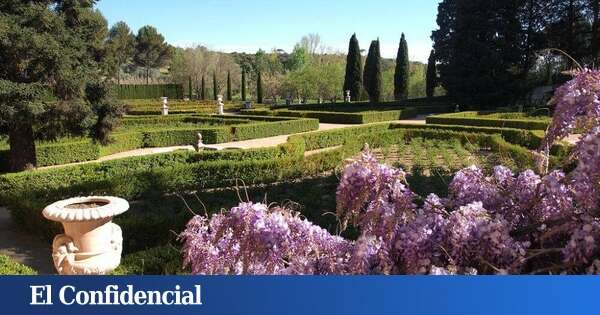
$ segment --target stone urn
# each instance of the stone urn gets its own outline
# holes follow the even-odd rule
[[[62,275],[99,275],[106,274],[114,270],[120,263],[122,248],[122,232],[119,226],[111,222],[112,218],[128,210],[130,206],[126,200],[114,197],[80,197],[59,201],[48,206],[42,212],[43,216],[49,220],[59,222],[63,225],[64,233],[55,236],[53,243],[53,251],[52,256],[56,270]]]

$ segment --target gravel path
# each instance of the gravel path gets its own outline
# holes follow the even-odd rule
[[[187,146],[177,146],[157,148],[145,148],[122,152],[116,154],[105,156],[97,160],[59,165],[40,167],[37,169],[49,169],[77,165],[102,162],[130,157],[142,156],[161,153],[166,153],[181,150],[185,150],[194,151],[194,147],[191,145]],[[277,136],[257,139],[216,144],[209,146],[220,149],[226,149],[237,148],[246,149],[270,147],[285,143],[290,135],[281,135]],[[332,124],[320,123],[318,131],[338,129],[355,126],[357,125]]]
[[[29,266],[38,271],[39,274],[55,274],[51,256],[51,244],[45,240],[35,237],[28,233],[23,232],[22,229],[15,225],[12,220],[8,211],[4,208],[0,206],[0,254],[6,255],[10,257],[15,261]]]

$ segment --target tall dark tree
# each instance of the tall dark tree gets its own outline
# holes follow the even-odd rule
[[[98,11],[93,8],[95,1],[13,1],[0,1],[0,99],[0,134],[8,134],[10,149],[10,167],[14,172],[37,164],[34,139],[39,138],[54,138],[63,135],[90,135],[101,142],[107,141],[109,132],[123,109],[111,96],[110,89],[104,78],[110,77],[109,67],[110,59],[106,45],[108,34],[107,22]]]
[[[126,23],[121,21],[112,26],[109,32],[108,39],[108,47],[110,54],[114,59],[114,67],[111,72],[113,72],[117,79],[117,84],[120,84],[120,74],[122,66],[133,60],[135,49],[135,37]]]
[[[261,104],[262,102],[263,104],[263,92],[262,81],[262,77],[261,72],[258,72],[257,77],[257,81],[256,85],[257,89],[257,103]]]
[[[217,97],[219,92],[218,83],[217,79],[216,72],[213,72],[213,96],[214,100],[217,100]]]
[[[228,71],[227,76],[227,100],[230,101],[232,100],[232,91],[231,76],[230,71]]]
[[[206,90],[205,77],[206,76],[202,75],[201,82],[201,100],[206,100]]]
[[[136,37],[136,50],[134,60],[137,65],[145,69],[146,75],[146,83],[149,84],[150,70],[154,68],[159,68],[166,65],[172,54],[172,49],[165,41],[163,36],[152,26],[145,26],[140,29]]]
[[[460,103],[474,107],[491,107],[508,104],[518,98],[520,84],[518,80],[519,71],[514,71],[519,65],[521,61],[519,34],[521,30],[521,26],[518,20],[518,7],[514,1],[460,0],[444,0],[439,4],[437,21],[439,26],[439,30],[434,31],[432,36],[441,82],[449,95],[453,97]]]
[[[435,54],[433,50],[432,50],[428,59],[427,69],[426,76],[426,95],[430,98],[434,96],[436,85],[437,87],[437,72]]]
[[[600,61],[600,0],[588,0],[588,11],[591,17],[590,19],[592,24],[591,34],[590,53],[592,62],[597,66]]]
[[[188,97],[191,101],[193,95],[192,84],[192,79],[190,75],[188,78]]]
[[[589,56],[590,46],[591,30],[592,26],[589,20],[586,19],[585,12],[586,0],[551,0],[549,5],[550,9],[548,13],[550,21],[545,30],[549,47],[561,49],[567,53],[576,60],[583,61]],[[573,67],[574,63],[569,60],[569,66]]]
[[[404,33],[402,33],[400,42],[397,54],[395,71],[394,80],[394,96],[396,100],[404,100],[408,98],[408,91],[410,72],[410,67],[408,50],[408,46],[405,37]]]
[[[242,70],[241,85],[241,97],[243,101],[245,101],[247,100],[246,91],[246,71],[244,70]]]
[[[363,82],[365,89],[368,94],[370,102],[376,103],[381,101],[382,87],[382,68],[380,50],[380,45],[379,40],[374,40],[371,44],[369,50],[366,60],[365,65],[364,71]]]
[[[359,43],[357,39],[356,34],[353,34],[350,40],[347,58],[344,84],[343,88],[343,92],[349,90],[351,94],[352,101],[358,101],[360,97],[363,87],[363,79],[362,75],[363,71],[362,66],[362,58],[360,50]]]

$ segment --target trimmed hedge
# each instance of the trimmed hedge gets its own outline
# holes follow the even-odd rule
[[[228,116],[183,116],[162,117],[158,116],[127,118],[123,120],[123,124],[130,127],[142,127],[146,126],[149,128],[113,133],[111,137],[111,143],[105,146],[86,140],[82,140],[39,144],[36,147],[38,166],[45,166],[67,164],[77,162],[96,160],[104,156],[135,149],[150,147],[161,147],[187,145],[191,145],[197,142],[197,133],[202,133],[204,144],[215,144],[227,142],[253,139],[288,134],[300,133],[319,129],[319,122],[315,119],[301,119],[277,117],[258,117],[240,118]],[[218,125],[214,127],[198,126],[184,126],[157,129],[156,125],[163,123],[213,123]],[[0,172],[7,172],[9,168],[9,150],[2,150],[0,154]]]
[[[396,110],[408,107],[421,107],[440,108],[440,112],[444,112],[448,108],[454,111],[455,105],[451,98],[445,97],[423,98],[411,99],[399,101],[380,102],[375,104],[367,101],[348,103],[335,103],[313,104],[302,104],[290,105],[272,106],[271,109],[283,109],[307,111],[324,111],[347,112],[351,112],[375,110]]]
[[[36,145],[36,154],[38,166],[46,166],[79,162],[97,159],[100,155],[100,146],[90,141],[84,140],[60,143],[46,143]],[[0,172],[7,172],[10,167],[9,163],[10,153],[10,149],[0,151]]]
[[[116,270],[112,272],[112,275],[168,275],[185,274],[182,264],[182,255],[179,250],[169,245],[156,247],[126,255],[122,258],[119,266]]]
[[[37,275],[37,272],[33,269],[25,265],[18,263],[14,261],[9,257],[5,255],[0,255],[0,275]]]
[[[363,124],[387,121],[397,120],[415,113],[402,110],[387,111],[377,112],[374,111],[366,112],[348,113],[344,112],[308,111],[303,111],[281,110],[274,111],[256,110],[244,110],[243,113],[250,115],[268,115],[290,117],[313,118],[318,120],[323,123],[354,124]]]
[[[117,86],[117,93],[119,99],[157,99],[161,97],[166,97],[178,99],[183,99],[183,86],[179,84],[153,84],[149,85],[135,84],[122,84]]]
[[[262,138],[280,135],[300,133],[319,129],[319,120],[313,119],[299,119],[295,120],[289,120],[273,122],[265,122],[241,125],[237,125],[233,127],[233,134],[236,141]]]
[[[452,125],[478,126],[485,127],[511,128],[531,130],[546,130],[549,124],[549,121],[539,120],[515,119],[507,119],[487,118],[484,116],[479,116],[477,112],[463,112],[461,113],[445,114],[429,116],[426,119],[427,124]],[[468,117],[472,115],[474,117]]]
[[[412,118],[420,114],[427,114],[435,111],[444,112],[451,110],[451,106],[434,106],[408,107],[389,111],[389,107],[372,106],[365,106],[361,108],[354,106],[350,110],[347,105],[338,105],[340,110],[349,110],[348,112],[340,111],[312,110],[297,110],[292,108],[275,110],[242,110],[243,114],[254,115],[266,115],[292,117],[315,118],[324,123],[353,124],[364,124],[405,119]],[[318,109],[329,109],[329,106],[325,105]],[[362,108],[362,111],[356,110]]]
[[[417,137],[439,139],[457,139],[464,143],[476,143],[481,147],[493,150],[511,158],[521,168],[533,167],[533,155],[525,148],[508,142],[498,134],[472,133],[458,131],[393,125],[382,123],[320,132],[307,133],[290,136],[287,143],[275,147],[252,150],[237,150],[214,152],[176,152],[45,170],[31,171],[0,176],[0,204],[7,206],[16,222],[27,229],[51,237],[60,229],[59,225],[51,223],[41,216],[41,209],[48,204],[57,200],[80,195],[108,195],[119,196],[129,200],[160,198],[166,194],[186,193],[209,188],[231,187],[237,178],[243,180],[246,185],[267,184],[321,174],[339,167],[343,160],[357,153],[366,141],[373,147],[384,146],[389,143],[397,143],[398,138],[410,139]],[[306,157],[305,150],[332,148]],[[124,230],[136,228],[124,226]],[[131,221],[126,224],[141,224]]]

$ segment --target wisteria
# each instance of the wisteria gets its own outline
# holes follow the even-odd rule
[[[539,175],[531,170],[515,173],[503,166],[497,166],[489,176],[475,166],[457,172],[448,187],[448,198],[443,198],[432,194],[423,199],[411,191],[405,179],[404,171],[378,162],[367,149],[346,166],[336,193],[337,213],[342,231],[351,226],[360,232],[356,239],[345,239],[311,223],[289,209],[261,204],[245,203],[210,218],[195,216],[180,237],[184,243],[184,262],[194,274],[421,274],[444,275],[462,274],[571,273],[600,273],[600,220],[599,216],[600,180],[600,72],[585,69],[557,91],[555,97],[556,113],[542,146],[543,153],[556,141],[568,135],[577,126],[586,126],[582,140],[572,149],[577,165],[572,171],[555,170]]]

